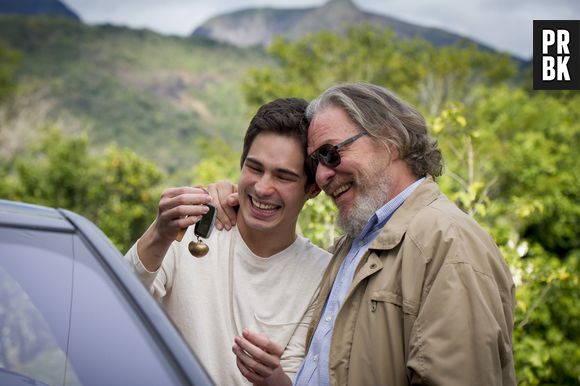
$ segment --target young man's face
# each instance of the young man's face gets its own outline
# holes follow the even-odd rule
[[[298,215],[308,197],[308,192],[305,191],[306,177],[304,170],[304,161],[303,150],[298,139],[286,136],[266,132],[258,135],[254,140],[242,167],[238,188],[240,208],[238,213],[239,219],[245,223],[249,229],[283,235],[294,234]]]

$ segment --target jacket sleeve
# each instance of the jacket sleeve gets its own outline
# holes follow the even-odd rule
[[[407,366],[410,372],[411,385],[483,385],[487,386],[500,385],[516,385],[511,348],[511,338],[513,326],[513,288],[502,291],[493,277],[478,270],[469,263],[461,262],[448,262],[441,267],[435,279],[427,291],[411,332]]]

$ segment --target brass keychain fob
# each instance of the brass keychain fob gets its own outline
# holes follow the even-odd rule
[[[208,245],[203,242],[201,238],[209,238],[214,227],[217,213],[215,207],[209,204],[204,204],[210,209],[207,213],[203,215],[199,222],[194,225],[194,233],[197,238],[197,241],[191,241],[188,245],[189,252],[194,256],[200,258],[204,256],[208,253],[209,249]],[[178,235],[176,240],[180,242],[185,232],[184,228]]]

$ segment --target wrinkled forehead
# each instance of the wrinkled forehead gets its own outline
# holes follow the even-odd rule
[[[345,139],[359,132],[355,124],[350,118],[345,111],[338,107],[330,106],[316,113],[311,120],[308,131],[307,154],[310,154],[323,144],[336,144],[341,142]]]

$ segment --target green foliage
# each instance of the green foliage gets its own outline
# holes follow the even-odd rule
[[[546,254],[540,246],[532,246],[532,256],[522,260],[514,253],[516,250],[503,249],[504,254],[508,259],[518,281],[517,294],[516,316],[514,332],[514,357],[516,362],[519,385],[577,385],[580,379],[580,308],[580,300],[578,296],[580,281],[580,255],[577,251],[565,262]]]
[[[14,77],[21,60],[21,56],[19,52],[11,49],[0,39],[0,102],[8,98],[14,91],[16,87],[16,83]]]
[[[578,241],[580,210],[576,199],[580,194],[579,157],[575,155],[580,131],[577,122],[578,110],[571,107],[579,102],[575,96],[566,101],[559,101],[546,94],[527,94],[522,91],[501,87],[482,93],[469,110],[456,102],[431,119],[433,131],[438,135],[446,160],[446,173],[440,180],[441,187],[459,206],[472,215],[491,232],[511,267],[517,284],[517,298],[513,348],[518,379],[521,385],[576,385],[580,378],[579,316],[580,312],[579,283],[579,262],[580,252]]]
[[[438,135],[446,160],[446,174],[440,181],[445,190],[462,208],[497,230],[501,229],[500,224],[511,223],[515,232],[538,243],[548,251],[564,258],[574,250],[580,248],[580,243],[577,236],[580,231],[580,208],[577,204],[577,198],[580,194],[580,158],[575,155],[580,139],[579,111],[573,107],[580,101],[577,96],[565,101],[559,101],[545,94],[534,94],[530,96],[520,90],[512,90],[506,87],[497,87],[481,94],[469,111],[457,102],[431,120],[434,132]],[[501,243],[508,235],[502,236],[496,233],[496,240]]]
[[[19,157],[14,160],[16,172],[19,178],[16,190],[17,198],[22,199],[26,198],[37,204],[59,207],[75,210],[85,207],[89,204],[89,190],[92,177],[89,173],[88,144],[88,138],[85,136],[66,141],[64,141],[59,130],[55,128],[48,128],[44,138],[33,145],[29,153],[25,156]]]
[[[165,36],[146,30],[136,30],[108,25],[90,26],[69,20],[41,17],[0,16],[0,35],[10,47],[23,53],[23,59],[15,80],[31,93],[40,89],[52,103],[53,114],[73,116],[80,123],[79,127],[91,135],[91,147],[101,149],[113,142],[122,147],[130,147],[142,156],[155,161],[171,173],[198,162],[200,150],[195,148],[197,137],[216,138],[235,145],[241,140],[247,121],[247,107],[238,86],[238,80],[249,66],[266,65],[269,61],[264,52],[256,49],[242,49],[197,38],[184,38]],[[4,59],[0,63],[0,89]]]
[[[329,197],[323,191],[318,197],[308,200],[300,214],[298,224],[298,231],[310,239],[315,244],[326,249],[333,245],[335,238],[339,235],[339,231],[335,224],[336,218],[336,207]]]
[[[313,34],[290,44],[280,38],[275,39],[268,51],[278,62],[279,66],[254,69],[243,83],[248,102],[252,106],[260,105],[276,97],[291,95],[311,99],[330,86],[340,82],[355,81],[364,81],[387,86],[408,100],[417,104],[430,113],[437,113],[447,100],[469,100],[475,90],[474,85],[494,85],[504,82],[516,73],[516,66],[507,55],[481,51],[474,46],[463,47],[458,45],[437,48],[422,39],[400,40],[394,38],[394,32],[367,25],[350,28],[346,37],[328,32]]]
[[[494,164],[506,172],[499,181],[498,190],[505,202],[506,211],[516,212],[523,220],[521,231],[525,237],[535,240],[547,250],[561,257],[567,256],[572,250],[580,248],[580,241],[578,237],[580,230],[580,208],[577,203],[580,192],[580,158],[577,154],[577,150],[580,145],[580,112],[576,107],[580,101],[580,95],[573,96],[565,101],[558,100],[546,94],[539,93],[529,96],[522,92],[515,92],[505,89],[495,91],[484,98],[474,111],[479,121],[489,122],[489,130],[496,133],[509,160],[496,158]]]
[[[156,166],[138,157],[133,151],[112,146],[106,149],[103,157],[95,156],[89,152],[88,139],[86,135],[74,138],[65,138],[57,128],[51,127],[45,134],[28,152],[4,163],[1,168],[7,182],[1,191],[3,198],[68,209],[83,215],[95,222],[120,250],[126,250],[144,231],[153,219],[158,201],[159,193],[156,187],[163,176]]]
[[[250,105],[257,106],[277,97],[291,95],[311,99],[315,97],[324,89],[336,83],[351,80],[364,80],[377,83],[380,78],[385,78],[392,74],[398,79],[411,78],[414,69],[408,69],[403,73],[399,72],[403,52],[398,52],[399,44],[393,37],[394,33],[390,31],[379,31],[369,26],[351,29],[346,39],[329,31],[310,35],[290,44],[281,38],[275,39],[269,48],[269,52],[277,61],[280,66],[254,69],[243,83],[245,94]]]
[[[228,144],[222,141],[211,141],[201,138],[198,141],[198,147],[201,151],[201,161],[196,164],[192,170],[192,174],[191,183],[196,184],[208,185],[210,183],[222,180],[237,182],[239,178],[241,153],[233,150]]]
[[[122,251],[127,250],[129,246],[139,238],[155,217],[160,194],[158,186],[164,176],[155,165],[139,157],[132,149],[119,149],[114,145],[106,149],[104,157],[99,159],[95,164],[95,177],[93,181],[91,202],[100,203],[91,216],[96,222],[118,247]]]

